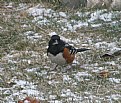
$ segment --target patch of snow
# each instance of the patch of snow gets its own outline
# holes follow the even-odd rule
[[[116,71],[111,71],[111,73],[116,74],[120,74],[120,72],[115,70]]]
[[[98,70],[104,70],[104,67],[98,67]]]
[[[31,64],[31,60],[26,61],[29,63],[27,64]]]
[[[75,58],[72,64],[74,66],[76,66],[78,64],[79,65],[80,64],[79,61],[78,62]]]
[[[41,74],[44,75],[48,74],[47,73],[47,71],[45,70],[41,70]]]
[[[42,20],[40,20],[36,23],[39,25],[49,25],[49,23],[50,21],[45,18]]]
[[[39,6],[41,5],[38,5],[34,7],[28,9],[27,11],[30,15],[34,16],[35,21],[39,22],[38,23],[38,24],[42,24],[43,26],[43,24],[47,25],[48,22],[48,24],[51,23],[50,19],[46,18],[48,17],[52,19],[52,20],[56,20],[54,21],[58,23],[64,24],[63,26],[61,25],[62,30],[65,31],[70,30],[68,31],[75,32],[78,28],[85,27],[83,26],[87,27],[89,26],[88,23],[91,23],[95,21],[101,20],[105,22],[111,22],[113,17],[114,18],[116,18],[114,17],[120,13],[120,12],[115,13],[115,14],[112,12],[108,12],[106,9],[102,10],[98,10],[94,12],[90,13],[91,12],[87,12],[83,13],[78,11],[78,12],[73,15],[77,15],[77,16],[85,18],[86,21],[85,22],[73,20],[68,20],[68,16],[70,16],[65,13],[66,12],[61,12],[57,13],[57,12],[51,9],[44,9],[46,8]],[[92,27],[99,27],[103,24],[98,23],[100,24],[91,24]],[[88,20],[87,17],[88,17],[90,16],[90,17]]]
[[[97,28],[95,27],[99,27],[103,25],[101,24],[91,24],[91,26]]]
[[[114,48],[115,46],[116,48],[116,43],[115,42],[109,43],[105,42],[107,41],[101,41],[103,42],[99,42],[95,43],[95,46],[96,48],[100,48],[104,49],[108,47],[110,49]]]
[[[117,51],[121,50],[121,48],[114,46],[111,50],[112,54],[113,53]]]
[[[24,24],[20,26],[24,28],[30,27],[28,25]]]
[[[76,97],[76,95],[69,89],[62,89],[62,93],[61,96],[65,97],[69,96],[72,97]]]
[[[41,93],[37,90],[29,89],[23,89],[25,90],[21,90],[21,94],[22,93],[29,95],[39,95]]]
[[[34,31],[28,31],[23,34],[26,35],[28,39],[32,40],[36,40],[42,38],[41,34],[40,36],[39,33],[35,33]]]
[[[59,81],[51,80],[47,82],[49,83],[47,84],[54,85],[59,83]]]
[[[41,5],[38,5],[34,7],[28,9],[27,12],[31,15],[35,17],[38,16],[44,16],[42,17],[46,16],[51,17],[53,12],[55,12],[51,9],[46,9],[42,7],[38,7]]]
[[[102,10],[98,10],[93,13],[91,13],[90,17],[91,16],[89,20],[87,21],[90,22],[94,22],[94,21],[99,19],[101,14],[103,11]]]
[[[84,47],[88,47],[90,45],[86,44],[81,44],[83,48]],[[88,40],[89,43],[92,44],[92,40]]]
[[[4,95],[11,94],[11,90],[9,89],[5,90],[3,93]]]
[[[106,96],[108,99],[109,97],[110,102],[113,103],[112,100],[117,100],[118,101],[121,97],[121,95],[119,94],[111,94],[110,96]]]
[[[111,62],[106,62],[103,64],[109,64],[113,66],[117,65],[116,64],[115,61],[109,61]]]
[[[57,33],[55,32],[50,32],[48,35],[50,36],[57,35]]]
[[[92,76],[92,75],[86,72],[77,72],[79,73],[75,74],[75,78],[79,81],[81,80],[81,77],[87,77]],[[82,79],[82,81],[83,81],[83,80]]]
[[[50,95],[49,98],[52,99],[56,99],[57,97],[57,95]]]
[[[90,17],[91,16],[89,20],[87,21],[89,22],[93,22],[97,20],[103,20],[104,22],[108,22],[112,21],[112,16],[113,14],[109,12],[107,13],[102,13],[106,11],[107,10],[98,10],[93,13],[91,13]]]
[[[2,68],[0,64],[0,71],[1,73],[4,69],[3,66]]]
[[[101,15],[100,14],[100,19],[106,22],[112,21],[112,15],[114,14],[110,13],[105,13]]]
[[[26,3],[20,3],[19,6],[19,8],[25,8],[27,6]]]
[[[29,88],[34,89],[37,87],[32,83],[27,81],[21,80],[15,80],[14,82],[16,83],[15,87],[17,85],[22,87],[23,88],[28,89],[26,88],[31,89]]]
[[[16,78],[12,78],[15,80],[13,80],[16,84],[12,86],[12,87],[7,89],[5,88],[6,89],[2,88],[2,90],[7,91],[4,93],[8,93],[10,94],[9,95],[9,96],[6,97],[6,101],[10,103],[15,103],[14,100],[15,102],[14,98],[19,97],[20,99],[22,96],[22,98],[27,95],[31,96],[30,95],[36,96],[41,95],[43,94],[41,93],[36,89],[36,85],[35,85],[32,83],[27,81],[21,80],[17,80]],[[20,89],[20,87],[23,89],[16,91],[18,90],[14,88],[19,87]],[[11,92],[13,93],[10,93],[9,92],[9,91]],[[19,98],[16,99],[17,100]]]
[[[56,100],[52,101],[54,100],[50,101],[47,102],[51,103],[62,103],[62,101]]]
[[[91,76],[89,73],[85,72],[79,72],[75,75],[78,77],[83,76]]]
[[[75,102],[79,103],[78,102],[80,103],[83,99],[81,95],[76,92],[74,93],[69,89],[62,89],[61,94],[61,96],[67,98],[67,100],[73,102],[71,101]]]
[[[112,94],[111,97],[112,99],[117,100],[121,98],[121,95],[119,94]]]
[[[92,64],[93,67],[96,67],[100,64],[97,63]]]
[[[0,25],[0,29],[3,29],[2,25],[1,27]]]
[[[98,68],[97,70],[92,70],[92,72],[97,73],[99,72]]]
[[[73,27],[68,21],[66,24],[67,30],[72,31],[73,31]]]
[[[78,24],[75,24],[73,27],[74,30],[76,30],[82,27],[88,27],[88,23],[86,22],[84,22],[78,21]]]
[[[62,12],[59,12],[59,15],[65,18],[67,17],[66,13]]]
[[[63,75],[63,80],[64,82],[68,81],[68,82],[72,79],[68,76],[70,75]]]
[[[26,68],[27,72],[35,72],[39,69],[37,68],[27,68],[27,70]]]
[[[11,1],[7,7],[10,8],[12,8],[13,7],[13,3]]]
[[[89,15],[91,13],[89,12],[82,12],[78,11],[74,14],[77,15],[80,17],[85,17]]]
[[[21,11],[20,10],[22,11],[23,9],[25,12],[26,8],[27,10],[29,6],[25,3],[20,3],[18,7],[17,6],[17,11]]]
[[[114,83],[121,83],[121,79],[112,78],[108,78],[110,79],[108,80]]]
[[[36,32],[32,31],[28,31],[23,34],[27,35],[32,35]]]

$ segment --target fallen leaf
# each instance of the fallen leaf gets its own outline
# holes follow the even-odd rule
[[[22,103],[26,102],[31,103],[40,103],[40,100],[39,100],[35,98],[27,97],[23,100],[19,100],[18,103]]]
[[[109,77],[109,72],[107,71],[102,71],[99,73],[99,77],[101,77],[105,78]]]

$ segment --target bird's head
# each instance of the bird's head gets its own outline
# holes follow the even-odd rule
[[[58,45],[60,40],[60,37],[57,35],[53,35],[50,40],[50,44],[53,45]]]

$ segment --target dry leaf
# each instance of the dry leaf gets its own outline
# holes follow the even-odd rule
[[[109,72],[107,71],[103,71],[99,73],[99,77],[101,77],[105,78],[109,77]]]
[[[29,103],[40,103],[40,100],[39,100],[35,98],[27,97],[23,100],[18,101],[18,103],[24,103],[25,101]]]

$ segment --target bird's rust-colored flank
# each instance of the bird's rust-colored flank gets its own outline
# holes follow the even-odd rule
[[[75,57],[75,55],[74,54],[70,54],[69,49],[68,48],[64,48],[63,55],[63,56],[68,64],[73,62],[73,61]]]

